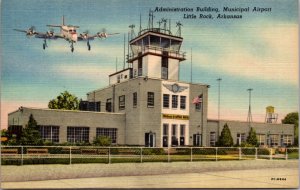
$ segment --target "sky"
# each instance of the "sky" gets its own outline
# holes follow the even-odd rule
[[[148,24],[148,11],[160,7],[193,8],[194,12],[154,12],[154,25],[158,26],[157,22],[162,18],[171,19],[171,24],[173,35],[177,30],[175,24],[179,20],[182,24],[182,31],[183,43],[180,51],[186,52],[186,60],[180,65],[180,81],[191,82],[191,61],[192,63],[192,83],[204,83],[210,85],[208,101],[208,118],[216,119],[218,114],[218,83],[217,78],[222,78],[220,85],[220,119],[246,121],[249,107],[249,93],[247,89],[252,88],[251,104],[253,121],[264,122],[267,106],[273,105],[278,116],[278,123],[289,112],[298,111],[298,61],[298,2],[294,0],[215,0],[211,1],[193,0],[186,1],[174,0],[156,0],[152,1],[140,0],[63,0],[1,0],[1,128],[7,128],[7,113],[17,110],[20,106],[29,107],[47,108],[48,102],[62,92],[66,90],[80,98],[87,99],[85,93],[108,86],[108,75],[116,71],[116,59],[118,70],[123,68],[123,39],[129,30],[129,25],[135,24],[135,33],[139,32],[140,14],[142,19],[142,28],[146,28]],[[103,40],[95,40],[91,42],[92,50],[88,51],[85,43],[75,43],[75,51],[71,54],[68,42],[61,40],[50,41],[46,50],[42,49],[42,40],[34,38],[28,38],[22,33],[17,32],[12,29],[26,29],[33,25],[40,32],[45,32],[49,29],[46,24],[60,24],[62,15],[65,15],[65,23],[80,26],[78,33],[88,30],[92,35],[105,28],[108,33],[122,33]],[[232,14],[242,15],[242,19],[216,19],[218,14],[224,14],[223,7],[250,7],[250,12],[226,12]],[[184,14],[212,14],[215,19],[184,19]],[[220,12],[196,12],[196,7],[207,7],[218,8]],[[271,12],[252,12],[253,7],[271,8]]]

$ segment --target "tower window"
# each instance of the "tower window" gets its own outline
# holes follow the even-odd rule
[[[136,107],[137,105],[137,92],[134,92],[133,95],[133,107]]]
[[[108,100],[107,98],[106,105],[106,111],[108,112],[112,112],[112,101],[111,103],[112,99],[110,97]]]
[[[168,52],[164,51],[163,54],[162,59],[161,57],[162,62],[161,63],[161,78],[164,79],[168,79]]]
[[[140,55],[139,54],[138,63],[138,76],[142,76],[142,68],[143,64],[142,61],[143,57]]]
[[[147,106],[150,107],[154,107],[154,92],[148,92],[147,102]]]
[[[119,110],[124,110],[125,108],[125,95],[121,95],[123,96],[119,96]]]

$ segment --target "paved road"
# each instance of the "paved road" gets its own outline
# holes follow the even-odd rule
[[[282,168],[275,168],[273,169],[240,170],[226,171],[220,171],[197,173],[171,174],[137,176],[100,177],[96,178],[63,179],[57,180],[21,182],[6,182],[2,184],[2,188],[22,188],[20,189],[33,188],[37,189],[46,188],[68,188],[72,189],[79,188],[296,188],[299,186],[298,177],[298,168],[290,168],[286,169]],[[277,179],[281,178],[281,180]]]
[[[121,187],[134,188],[157,187],[212,187],[216,188],[227,187],[261,187],[275,188],[298,187],[298,160],[245,160],[243,161],[192,162],[154,163],[129,163],[107,164],[85,164],[63,165],[35,165],[13,166],[1,166],[1,172],[2,188],[97,188],[103,187],[110,188]],[[277,179],[282,178],[282,180]]]

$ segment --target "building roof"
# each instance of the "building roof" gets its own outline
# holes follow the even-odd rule
[[[169,82],[189,84],[196,85],[207,86],[209,89],[210,85],[202,83],[191,83],[184,81],[169,80],[165,80],[160,78],[155,78],[144,76],[137,76],[139,77],[132,78],[126,81],[123,81],[119,83],[114,84],[101,88],[88,92],[87,95],[95,92],[98,91],[105,90],[103,89],[109,88],[114,85],[118,85],[126,82],[131,82],[129,81],[134,80],[142,78],[147,78],[148,80],[152,80],[167,81]]]
[[[98,112],[90,111],[74,110],[67,110],[57,109],[41,108],[24,107],[21,106],[18,110],[14,111],[9,113],[8,115],[15,113],[22,110],[22,109],[37,110],[49,111],[62,112],[67,112],[80,113],[84,113],[101,114],[110,114],[121,115],[125,115],[125,113],[121,113],[109,112]]]

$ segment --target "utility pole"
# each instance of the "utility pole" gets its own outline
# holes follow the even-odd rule
[[[220,90],[221,80],[223,79],[219,78],[217,79],[218,83],[218,134],[219,136],[220,126]]]
[[[250,88],[246,90],[249,91],[249,107],[247,121],[250,128],[251,126],[252,119],[251,106],[251,91],[254,91],[252,90],[254,89]]]

